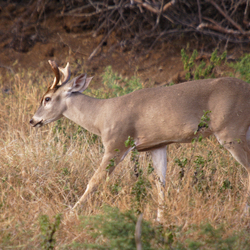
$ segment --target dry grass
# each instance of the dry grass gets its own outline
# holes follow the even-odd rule
[[[78,230],[81,220],[78,216],[68,217],[67,212],[69,207],[73,205],[83,193],[90,178],[101,160],[103,153],[103,149],[100,139],[78,128],[75,124],[65,119],[39,129],[31,128],[28,123],[38,104],[44,88],[44,83],[48,77],[44,74],[37,79],[36,72],[24,72],[10,77],[12,88],[9,94],[0,92],[0,198],[0,249],[7,249],[15,248],[22,249],[39,249],[41,243],[39,221],[40,216],[46,214],[52,219],[58,212],[64,216],[56,237],[57,245],[60,249],[74,241],[81,242],[92,240],[85,230]],[[165,227],[172,225],[181,226],[184,233],[191,225],[209,221],[214,227],[223,224],[229,236],[232,232],[249,228],[249,215],[242,216],[242,206],[247,185],[246,172],[213,138],[195,144],[185,145],[170,145],[168,152],[168,165],[166,190]],[[131,192],[136,179],[133,175],[133,162],[127,157],[117,168],[111,178],[103,182],[94,196],[83,208],[80,215],[98,214],[103,203],[117,207],[122,211],[133,208],[134,204],[131,198]],[[144,208],[144,218],[153,222],[156,216],[157,193],[152,176],[149,177],[153,189],[148,188],[149,199]],[[202,165],[194,162],[199,154],[205,160],[203,171],[196,184],[194,184],[194,172],[197,167]],[[179,178],[180,167],[174,162],[175,157],[183,160],[184,156],[188,159],[183,180]],[[144,152],[140,157],[140,165],[146,170],[151,158]],[[187,237],[195,239],[197,235],[187,235],[183,234],[181,240],[185,241]],[[224,184],[230,181],[231,189]]]

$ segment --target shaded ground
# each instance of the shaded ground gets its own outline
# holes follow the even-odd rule
[[[214,40],[206,38],[183,37],[158,45],[151,49],[126,48],[118,38],[114,32],[98,51],[94,57],[90,61],[88,58],[102,40],[103,36],[93,37],[91,30],[87,30],[75,29],[74,23],[79,23],[79,19],[70,17],[63,17],[49,13],[39,25],[27,25],[27,29],[24,28],[25,24],[22,18],[29,14],[24,6],[11,3],[4,3],[0,10],[0,32],[1,36],[0,41],[0,72],[2,76],[6,76],[6,72],[16,72],[20,69],[36,68],[41,71],[46,70],[50,70],[47,60],[52,59],[56,60],[59,65],[64,65],[68,61],[72,64],[77,64],[77,72],[72,73],[78,74],[83,70],[95,76],[96,87],[98,87],[100,82],[100,76],[106,66],[111,65],[115,71],[119,72],[124,76],[130,76],[136,74],[143,80],[146,85],[158,85],[167,83],[171,81],[178,82],[184,81],[183,65],[180,53],[181,49],[185,48],[188,52],[192,52],[195,48],[206,57],[216,48],[221,52],[227,49],[229,58],[235,60],[250,50],[246,47],[239,45],[221,44]],[[3,78],[7,84],[8,78]],[[21,33],[17,31],[21,29]],[[220,76],[219,72],[216,76]]]

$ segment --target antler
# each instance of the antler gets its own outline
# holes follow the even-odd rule
[[[59,83],[60,79],[60,75],[59,71],[58,66],[55,61],[48,60],[49,63],[55,75],[54,81],[50,88],[51,89],[55,88],[55,86]]]
[[[62,83],[60,84],[64,84],[65,83],[70,79],[71,73],[69,65],[69,62],[67,62],[67,64],[65,68],[63,68],[59,67],[60,72],[63,74],[64,78]]]

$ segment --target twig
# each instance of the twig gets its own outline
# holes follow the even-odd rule
[[[249,43],[249,39],[248,38],[244,39],[240,37],[241,38],[234,38],[227,35],[221,34],[223,33],[218,33],[211,30],[201,30],[203,29],[199,30],[197,28],[197,32],[198,31],[202,34],[214,37],[216,37],[222,40],[238,44],[247,43]]]
[[[69,48],[69,52],[70,51],[76,54],[76,53],[81,54],[85,56],[86,56],[86,53],[84,53],[77,51],[73,50],[70,45],[63,40],[62,36],[58,33],[57,32],[58,37],[59,35],[60,41],[63,45],[65,45]]]
[[[249,24],[248,20],[249,6],[249,0],[247,0],[246,7],[244,13],[244,17],[243,22],[248,28],[250,24]]]
[[[118,6],[109,6],[104,9],[100,10],[99,10],[95,12],[89,13],[79,13],[81,14],[73,13],[67,13],[61,14],[58,16],[67,16],[82,17],[91,17],[95,15],[97,15],[103,12],[108,11],[115,9],[117,9],[120,7]]]
[[[104,20],[94,32],[93,35],[93,37],[96,37],[99,32],[103,27],[104,29],[104,27],[107,22],[107,19],[108,21],[110,17],[114,14],[117,9],[119,9],[120,5],[116,8],[115,9],[111,9],[113,10],[109,13],[109,15],[104,17]]]
[[[163,12],[165,12],[167,10],[176,3],[176,0],[174,0],[170,1],[170,2],[165,4],[163,8]]]
[[[13,69],[11,67],[2,65],[0,63],[0,67],[8,69],[14,76],[15,74],[15,73]]]
[[[132,26],[128,24],[126,19],[125,19],[123,15],[123,11],[120,9],[122,8],[118,8],[119,13],[125,24],[126,25],[125,28],[128,28],[131,34],[133,34],[133,32],[130,26]]]
[[[67,12],[66,14],[70,14],[78,13],[84,10],[85,9],[89,8],[89,7],[92,5],[88,4],[77,8],[75,8]],[[61,12],[63,13],[60,15],[64,15],[66,13]]]
[[[121,16],[120,16],[116,23],[108,32],[104,37],[96,48],[91,54],[88,59],[89,62],[95,55],[98,51],[103,45],[103,42],[108,38],[111,33],[116,27],[119,22],[120,22],[121,18]]]
[[[174,24],[173,18],[172,20],[169,16],[168,16],[165,14],[161,15],[172,23]]]
[[[199,23],[203,22],[202,21],[201,11],[200,0],[197,0],[198,9],[199,19]]]
[[[148,3],[144,2],[141,0],[134,0],[134,3],[138,3],[137,4],[142,6],[155,14],[159,14],[159,10],[154,8],[150,5]]]
[[[245,0],[243,0],[242,2],[242,0],[238,1],[237,0],[233,7],[233,11],[232,11],[230,16],[233,16],[234,14],[237,10],[240,4],[243,4],[243,1],[245,1]],[[249,1],[247,0],[246,1]]]
[[[162,0],[161,1],[161,5],[159,13],[158,12],[156,23],[154,28],[153,29],[153,30],[158,26],[160,19],[161,16],[163,11],[163,5],[164,1]]]
[[[236,35],[240,35],[242,33],[240,32],[235,30],[229,29],[227,29],[223,27],[218,24],[214,25],[216,24],[202,23],[196,28],[199,30],[204,29],[202,28],[206,28],[218,31],[223,33]],[[250,34],[249,32],[245,32],[249,34]]]
[[[239,25],[233,20],[229,17],[227,13],[226,13],[212,0],[206,0],[209,2],[225,17],[230,23],[234,26],[243,34],[245,34],[245,32],[241,27],[240,25]]]

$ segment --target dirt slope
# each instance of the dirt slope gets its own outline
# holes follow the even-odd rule
[[[183,65],[181,61],[180,50],[184,47],[189,53],[195,48],[202,53],[210,53],[217,47],[221,52],[227,47],[230,57],[237,58],[244,53],[249,51],[249,47],[244,47],[237,45],[224,45],[208,39],[198,39],[185,37],[160,44],[151,49],[143,49],[133,48],[128,49],[118,40],[116,34],[112,33],[105,44],[99,49],[94,57],[89,61],[88,59],[92,52],[96,49],[102,38],[102,34],[93,38],[93,32],[89,30],[74,29],[74,23],[80,22],[77,18],[69,18],[56,15],[51,12],[47,11],[47,16],[38,24],[35,23],[36,17],[32,14],[28,16],[27,9],[27,4],[3,2],[0,8],[0,75],[5,76],[7,72],[16,72],[21,69],[35,68],[40,71],[46,70],[50,70],[47,60],[52,59],[57,61],[59,65],[64,65],[68,61],[72,64],[77,65],[74,74],[82,73],[83,69],[91,75],[95,75],[95,83],[97,88],[100,83],[100,76],[106,66],[112,65],[113,69],[125,76],[130,76],[136,73],[146,85],[155,85],[164,84],[172,80],[178,82],[184,80]],[[3,77],[4,82],[8,80],[8,78]]]

